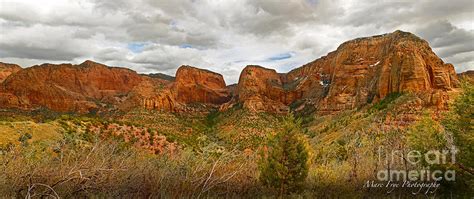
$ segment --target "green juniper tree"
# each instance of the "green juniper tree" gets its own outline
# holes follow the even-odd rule
[[[296,191],[301,188],[308,174],[309,160],[309,153],[307,144],[302,135],[301,120],[295,119],[292,114],[284,119],[283,124],[283,130],[277,133],[274,138],[269,141],[269,150],[268,154],[260,164],[260,181],[265,185],[277,189],[282,195],[291,192]]]

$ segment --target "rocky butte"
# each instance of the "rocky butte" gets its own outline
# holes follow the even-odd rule
[[[392,93],[412,92],[417,94],[425,105],[444,108],[448,97],[447,92],[456,88],[459,83],[453,65],[445,63],[434,53],[427,42],[408,32],[396,31],[388,34],[355,39],[344,43],[334,51],[309,63],[284,74],[259,66],[252,65],[245,67],[241,74],[237,85],[226,86],[221,74],[189,66],[182,66],[177,70],[175,78],[164,75],[142,75],[128,69],[111,67],[90,61],[77,65],[65,64],[58,65],[48,64],[21,69],[15,65],[0,64],[0,108],[26,109],[45,108],[61,112],[71,112],[112,111],[117,110],[126,111],[138,108],[154,109],[175,112],[191,112],[215,109],[226,110],[238,104],[251,111],[260,112],[287,113],[291,106],[296,112],[310,107],[320,114],[331,114],[379,101]]]
[[[396,31],[392,33],[351,40],[340,45],[336,50],[314,61],[293,70],[286,74],[279,74],[275,71],[258,66],[247,66],[243,71],[240,77],[237,94],[231,103],[241,103],[250,110],[261,111],[285,112],[290,104],[296,105],[296,110],[309,106],[315,107],[319,114],[337,113],[342,110],[353,109],[382,99],[392,93],[411,92],[418,93],[426,104],[444,107],[447,97],[446,92],[458,87],[459,83],[453,65],[445,63],[433,52],[427,42],[408,32]],[[226,104],[224,109],[231,106]]]

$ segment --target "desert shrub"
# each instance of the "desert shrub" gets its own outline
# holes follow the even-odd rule
[[[273,139],[269,143],[270,150],[267,157],[262,161],[260,168],[260,180],[263,184],[276,189],[281,194],[285,194],[296,191],[302,188],[302,186],[308,174],[309,162],[309,154],[307,144],[302,136],[301,127],[301,120],[295,120],[294,115],[289,115],[283,122],[283,130],[277,133]]]
[[[23,146],[28,146],[28,140],[32,139],[32,135],[29,133],[25,133],[21,135],[18,140]]]

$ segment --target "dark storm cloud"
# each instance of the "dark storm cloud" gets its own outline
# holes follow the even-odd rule
[[[356,6],[354,10],[351,10],[349,15],[344,16],[344,24],[352,26],[361,26],[365,25],[370,24],[380,27],[381,26],[387,25],[391,26],[400,24],[404,22],[414,11],[409,8],[413,3],[401,1],[382,1],[378,3],[362,2]]]
[[[431,23],[418,29],[416,33],[429,41],[434,50],[439,56],[444,58],[445,61],[453,63],[457,67],[458,71],[462,71],[468,69],[473,69],[474,63],[474,31],[472,30],[470,31],[463,29],[458,28],[446,20],[442,20]]]
[[[446,47],[461,44],[474,45],[474,31],[469,31],[455,27],[450,22],[446,21],[437,21],[417,30],[417,33],[422,37],[430,41],[431,41],[431,46],[435,48]]]
[[[63,51],[60,49],[53,49],[37,47],[33,47],[22,45],[2,44],[0,51],[0,58],[10,57],[23,58],[32,59],[55,60],[53,61],[62,60],[71,60],[77,57],[81,56],[81,54],[72,52]]]
[[[444,57],[450,57],[457,54],[461,53],[472,52],[474,51],[474,46],[471,42],[470,44],[464,45],[460,44],[447,47],[440,48],[439,52],[439,56]]]

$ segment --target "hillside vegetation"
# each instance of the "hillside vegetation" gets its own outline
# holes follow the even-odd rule
[[[16,117],[4,117],[0,123],[0,163],[0,194],[16,197],[163,197],[269,197],[278,196],[280,192],[259,182],[259,163],[267,149],[269,139],[282,131],[285,114],[251,113],[237,105],[227,111],[185,115],[158,111],[138,110],[112,117],[85,116],[53,114],[47,111],[32,115],[16,113]],[[441,112],[423,107],[423,103],[416,94],[401,93],[392,95],[374,104],[332,115],[301,115],[303,138],[309,143],[311,155],[308,167],[309,172],[301,190],[287,194],[296,197],[349,197],[386,196],[386,191],[362,187],[369,180],[375,180],[378,170],[386,168],[419,169],[424,165],[408,165],[400,159],[388,163],[379,157],[388,154],[390,150],[400,150],[404,156],[410,150],[442,150],[455,146],[461,151],[457,157],[458,163],[438,165],[441,169],[456,169],[458,181],[451,183],[443,183],[434,196],[472,196],[474,187],[473,180],[473,106],[474,92],[472,84],[465,83],[462,92],[447,111]],[[395,197],[405,197],[408,192],[400,191],[389,195]],[[427,197],[421,194],[420,198]]]

